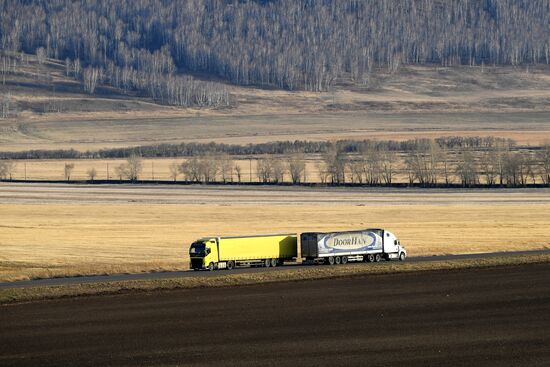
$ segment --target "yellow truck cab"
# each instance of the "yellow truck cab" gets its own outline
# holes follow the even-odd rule
[[[214,270],[215,266],[219,259],[217,242],[217,238],[202,238],[192,243],[190,248],[189,253],[191,260],[191,268],[196,270],[208,268],[208,270]],[[211,269],[207,267],[212,264],[213,268]]]
[[[189,250],[190,260],[190,269],[197,270],[205,269],[209,270],[226,269],[232,269],[238,266],[263,266],[268,267],[282,265],[285,261],[294,260],[297,256],[297,234],[276,234],[272,235],[263,235],[228,237],[204,237],[192,243]]]

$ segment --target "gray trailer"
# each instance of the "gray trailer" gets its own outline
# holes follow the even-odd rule
[[[356,261],[377,262],[383,259],[388,260],[397,260],[404,261],[407,255],[405,248],[401,246],[399,239],[392,233],[383,229],[368,229],[364,230],[324,233],[318,232],[302,233],[300,237],[301,243],[301,256],[307,262],[322,262],[326,264],[344,264],[350,261]]]

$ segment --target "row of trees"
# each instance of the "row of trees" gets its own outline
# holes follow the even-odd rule
[[[512,151],[507,145],[498,145],[481,152],[475,152],[467,148],[454,151],[442,149],[434,142],[428,146],[406,153],[398,153],[394,151],[370,149],[359,153],[347,154],[341,151],[332,150],[324,154],[316,164],[316,170],[321,183],[342,184],[346,183],[391,186],[399,175],[406,175],[409,184],[418,184],[425,187],[456,184],[466,187],[481,185],[514,187],[540,183],[550,185],[550,144],[535,152],[525,151]],[[226,155],[205,155],[191,158],[180,164],[173,163],[170,168],[172,178],[176,180],[180,173],[186,181],[197,182],[233,182],[235,177],[241,183],[243,167]],[[294,183],[307,182],[306,158],[302,153],[280,156],[265,156],[257,159],[256,173],[257,181],[265,183],[281,183],[287,181]]]
[[[295,184],[315,181],[308,175],[317,175],[320,182],[330,184],[357,184],[390,186],[396,183],[396,177],[401,183],[405,178],[410,185],[417,184],[424,187],[458,185],[466,187],[482,185],[515,187],[541,183],[550,186],[550,145],[548,144],[536,151],[526,151],[511,150],[510,146],[499,144],[482,151],[474,151],[469,148],[454,150],[443,149],[434,141],[411,152],[398,152],[381,149],[371,149],[351,154],[333,149],[317,157],[308,157],[302,153],[282,155],[265,155],[254,158],[256,171],[252,171],[252,159],[249,159],[250,168],[245,178],[243,174],[243,160],[235,160],[226,154],[208,154],[191,157],[179,163],[174,162],[169,165],[170,178],[176,181],[179,177],[188,182],[249,182],[276,183],[291,182]],[[125,162],[115,167],[115,178],[136,181],[140,179],[143,171],[142,157],[132,154]],[[16,166],[15,161],[0,160],[0,179],[12,179]],[[70,181],[75,164],[67,162],[64,166],[64,179]],[[97,177],[97,170],[91,167],[87,172],[88,178],[93,182]],[[315,172],[308,171],[306,165],[308,160],[315,162]]]
[[[427,147],[402,155],[394,151],[370,149],[361,153],[348,154],[334,150],[325,153],[316,164],[317,175],[322,183],[342,184],[347,183],[391,186],[399,174],[407,174],[409,184],[419,184],[425,187],[440,185],[460,184],[468,187],[483,184],[516,187],[539,183],[550,184],[550,144],[535,153],[526,151],[511,151],[508,146],[498,145],[480,153],[466,148],[456,151],[442,150],[435,142]],[[242,166],[227,155],[205,155],[193,157],[179,164],[173,162],[170,167],[171,176],[175,181],[181,173],[185,181],[198,182],[239,182],[243,179]],[[289,182],[296,183],[307,182],[306,157],[301,153],[282,156],[265,156],[257,159],[255,176],[260,183],[275,183]]]
[[[441,149],[450,149],[469,148],[475,150],[485,150],[502,144],[511,148],[517,144],[513,140],[494,137],[468,137],[452,136],[437,138],[433,141],[429,139],[413,139],[401,141],[385,140],[342,140],[334,142],[322,141],[281,141],[242,145],[234,144],[202,143],[161,144],[133,147],[104,149],[97,151],[87,151],[83,152],[72,149],[66,150],[35,150],[15,152],[0,152],[0,159],[53,159],[126,158],[133,155],[149,158],[160,158],[192,156],[213,154],[244,155],[277,154],[285,155],[299,153],[309,154],[336,151],[347,153],[354,153],[372,150],[378,151],[385,150],[399,152],[410,152],[428,147],[435,142]]]
[[[391,72],[403,64],[436,63],[446,65],[550,63],[550,3],[546,0],[515,0],[451,1],[429,0],[404,1],[398,0],[283,0],[279,1],[183,0],[123,0],[113,1],[91,0],[15,0],[0,0],[0,11],[6,15],[0,23],[0,47],[5,50],[36,53],[39,58],[52,57],[80,65],[83,73],[86,68],[102,68],[108,76],[109,83],[130,89],[146,75],[151,76],[147,88],[156,89],[162,75],[170,75],[176,70],[215,74],[233,83],[271,85],[288,89],[326,90],[344,73],[359,82],[367,82],[374,67],[387,67]],[[87,82],[95,80],[94,69],[88,69]]]

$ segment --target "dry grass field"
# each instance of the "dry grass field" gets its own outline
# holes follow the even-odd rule
[[[548,190],[448,191],[399,190],[214,187],[15,185],[1,183],[0,188],[0,281],[53,276],[187,268],[187,245],[195,238],[209,234],[229,235],[312,230],[339,230],[367,227],[383,227],[396,231],[412,255],[418,255],[541,248],[550,246],[550,194]],[[90,150],[161,143],[210,142],[242,144],[283,140],[389,139],[404,140],[417,137],[460,136],[490,136],[512,138],[522,145],[536,145],[550,139],[550,70],[548,66],[524,68],[498,67],[403,67],[396,73],[377,72],[366,85],[357,85],[341,79],[331,92],[317,93],[280,91],[230,86],[234,106],[216,110],[162,106],[140,97],[123,95],[111,88],[100,86],[98,95],[85,95],[77,82],[65,77],[63,64],[51,60],[40,66],[31,58],[30,62],[0,85],[0,93],[11,95],[15,116],[0,121],[0,151],[18,151],[36,149],[67,149]],[[15,177],[31,179],[63,179],[64,160],[19,161]],[[89,168],[96,168],[99,179],[106,179],[108,164],[111,179],[120,160],[76,160],[72,179],[83,180]],[[174,159],[144,160],[143,179],[169,179],[168,166]],[[308,181],[316,181],[315,159],[308,162]],[[244,177],[250,176],[249,162],[241,159]]]
[[[0,184],[0,281],[68,275],[187,269],[187,248],[192,240],[205,235],[234,235],[285,232],[337,230],[371,227],[384,227],[398,234],[411,256],[550,248],[550,190],[403,190],[256,188],[249,187],[229,188],[195,186],[183,187],[148,186],[87,186]]]
[[[11,93],[17,116],[0,122],[0,151],[17,151],[33,149],[70,149],[89,150],[161,143],[202,142],[235,143],[239,144],[298,139],[321,140],[352,139],[405,139],[451,135],[511,137],[521,144],[538,144],[550,138],[550,68],[544,65],[526,68],[498,67],[467,67],[445,68],[438,66],[404,67],[397,73],[389,74],[382,70],[375,72],[367,85],[354,84],[347,80],[339,81],[332,91],[320,93],[296,92],[229,86],[233,101],[232,108],[217,109],[181,108],[158,105],[147,99],[124,95],[108,87],[99,87],[99,94],[92,96],[82,93],[78,83],[64,76],[63,64],[52,61],[39,65],[32,61],[16,75],[8,75],[6,84],[0,85],[0,93]]]

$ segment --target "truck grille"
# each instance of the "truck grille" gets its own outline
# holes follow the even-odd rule
[[[192,257],[191,262],[191,268],[195,269],[196,268],[202,268],[202,266],[203,260],[201,258],[197,259],[193,259]]]

